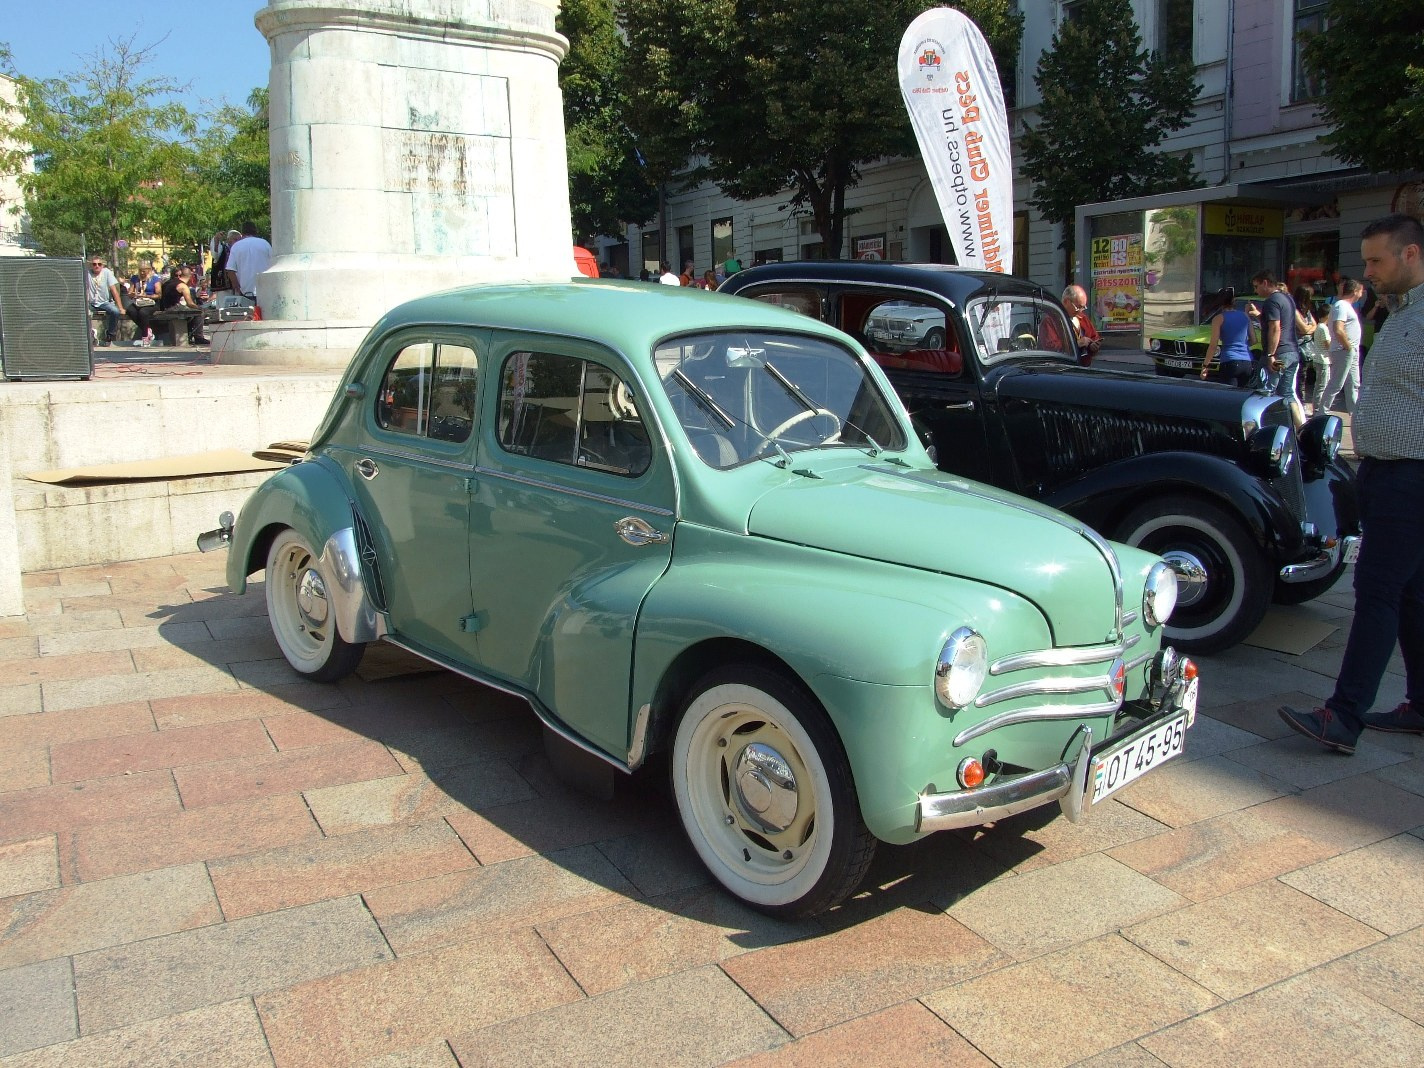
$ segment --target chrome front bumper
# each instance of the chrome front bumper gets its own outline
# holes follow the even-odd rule
[[[1088,783],[1095,751],[1123,741],[1119,736],[1094,747],[1091,728],[1083,726],[1077,735],[1082,739],[1075,756],[1045,770],[999,779],[988,785],[951,792],[921,794],[917,801],[915,829],[920,833],[983,825],[1057,801],[1070,821],[1081,821],[1088,807]],[[1168,677],[1162,684],[1162,694],[1156,702],[1156,710],[1135,727],[1133,735],[1148,732],[1188,710],[1183,702],[1188,680],[1185,673],[1186,661],[1165,650],[1157,656],[1168,663]]]
[[[1348,535],[1338,540],[1334,545],[1322,549],[1312,559],[1283,566],[1278,573],[1280,580],[1286,583],[1301,583],[1326,576],[1338,565],[1341,559],[1352,560],[1358,552],[1360,535]]]

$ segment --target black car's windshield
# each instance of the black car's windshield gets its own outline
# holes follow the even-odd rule
[[[664,343],[654,353],[659,376],[682,425],[699,456],[712,467],[725,468],[762,456],[777,458],[796,451],[823,446],[846,446],[873,451],[905,448],[905,439],[899,424],[866,368],[847,350],[825,339],[802,335],[731,331],[681,337]]]
[[[1057,304],[1031,297],[995,295],[970,302],[966,311],[982,361],[986,366],[1026,353],[1038,356],[1058,356],[1076,360],[1076,351],[1064,312]]]

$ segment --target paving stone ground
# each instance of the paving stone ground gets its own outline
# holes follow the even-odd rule
[[[371,650],[359,676],[332,687],[301,682],[286,668],[267,629],[260,584],[244,598],[227,593],[218,553],[26,575],[28,616],[0,620],[0,1066],[336,1066],[639,1065],[1155,1066],[1424,1064],[1424,739],[1367,734],[1354,758],[1328,754],[1285,730],[1273,712],[1284,700],[1308,705],[1328,694],[1352,611],[1349,585],[1295,611],[1338,629],[1301,656],[1244,646],[1203,660],[1202,711],[1184,759],[1132,786],[1075,826],[1049,811],[880,852],[863,892],[817,922],[777,923],[713,888],[679,833],[666,791],[654,777],[624,783],[612,802],[593,801],[562,786],[544,757],[537,721],[517,702],[447,673],[424,671],[388,646]],[[1403,699],[1402,669],[1396,658],[1379,701]]]

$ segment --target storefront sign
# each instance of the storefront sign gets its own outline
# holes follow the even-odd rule
[[[883,235],[856,238],[854,244],[855,258],[862,260],[881,260],[885,258],[885,239]]]
[[[1284,212],[1278,209],[1225,204],[1205,204],[1203,232],[1209,235],[1239,237],[1272,238],[1282,237],[1284,227]]]

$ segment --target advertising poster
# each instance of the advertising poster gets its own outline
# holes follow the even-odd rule
[[[1091,248],[1091,278],[1092,282],[1091,313],[1100,331],[1104,333],[1141,331],[1142,325],[1143,275],[1143,242],[1142,233],[1093,238]]]

